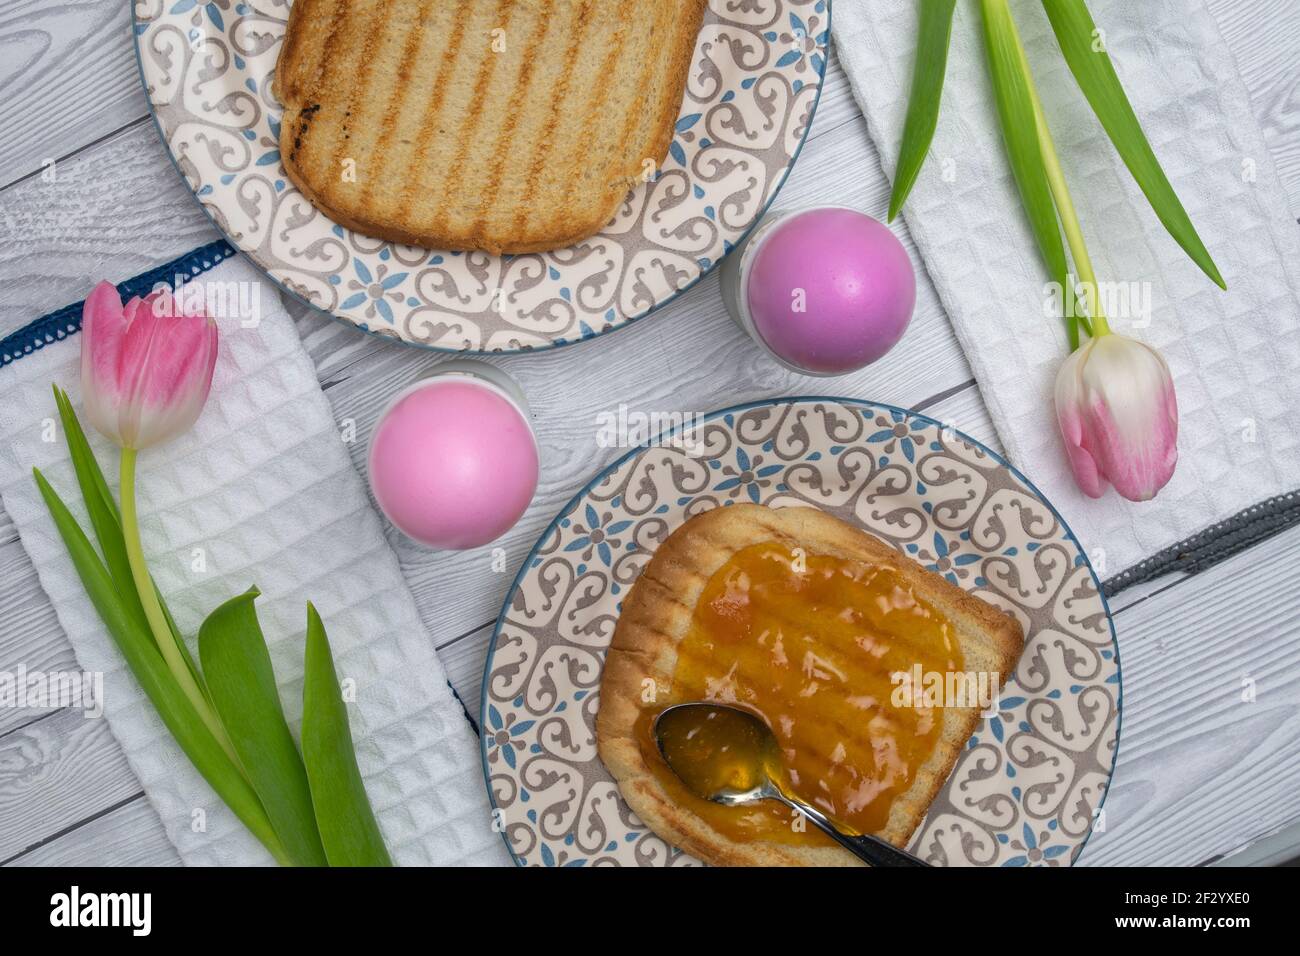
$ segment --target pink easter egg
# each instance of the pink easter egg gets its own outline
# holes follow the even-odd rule
[[[519,407],[496,388],[464,375],[446,375],[415,386],[399,397],[376,426],[369,454],[369,478],[377,503],[391,522],[410,538],[437,549],[465,549],[481,546],[499,537],[520,519],[535,493],[539,472],[539,453],[531,428]]]
[[[905,249],[888,227],[862,212],[830,207],[795,213],[765,236],[749,267],[746,289],[748,308],[755,332],[775,355],[799,369],[816,374],[842,374],[865,366],[881,358],[899,341],[907,327],[915,305],[916,289],[914,269]]]

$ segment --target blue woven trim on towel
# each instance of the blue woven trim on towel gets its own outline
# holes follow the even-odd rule
[[[0,340],[0,367],[6,366],[54,342],[64,339],[81,329],[83,302],[79,301],[47,314]],[[146,296],[161,284],[171,288],[177,275],[184,275],[189,278],[199,275],[234,255],[237,251],[224,240],[217,240],[156,268],[129,279],[116,286],[124,301],[133,296]]]

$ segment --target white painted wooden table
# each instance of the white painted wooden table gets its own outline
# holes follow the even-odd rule
[[[1092,864],[1195,864],[1251,846],[1284,849],[1300,826],[1300,590],[1294,582],[1300,546],[1299,527],[1192,578],[1174,576],[1125,592],[1112,605],[1122,646],[1125,708],[1119,759],[1106,809],[1106,832],[1095,834],[1081,861]],[[127,8],[121,0],[0,0],[0,336],[85,294],[99,277],[122,280],[218,237],[167,160],[147,111],[136,73]],[[543,457],[542,487],[523,521],[500,542],[508,554],[506,572],[494,572],[489,551],[431,555],[393,537],[428,628],[456,689],[475,712],[492,623],[519,562],[559,507],[618,450],[597,447],[596,415],[625,401],[633,410],[704,410],[756,399],[826,390],[925,410],[998,448],[976,387],[935,295],[922,274],[917,315],[902,345],[877,367],[826,385],[784,371],[763,357],[725,318],[713,275],[649,320],[594,342],[535,356],[497,359],[522,382],[532,404]],[[105,723],[70,711],[0,710],[0,864],[174,864],[180,862]],[[1211,0],[1226,42],[1237,57],[1289,193],[1293,214],[1300,215],[1300,5],[1293,0]],[[338,419],[353,419],[364,437],[387,397],[444,358],[378,340],[295,305],[290,306]],[[834,199],[882,216],[889,188],[834,57],[809,141],[782,194],[782,204]],[[0,670],[73,668],[74,656],[7,516],[0,512]],[[1257,682],[1257,701],[1240,702],[1242,678]],[[366,446],[351,446],[358,468]]]

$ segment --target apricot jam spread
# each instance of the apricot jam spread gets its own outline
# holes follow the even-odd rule
[[[637,728],[646,762],[672,798],[722,832],[736,839],[829,845],[830,840],[775,800],[732,808],[700,799],[666,766],[652,737],[653,718],[670,704],[703,700],[736,705],[761,717],[773,731],[786,770],[786,791],[815,806],[849,832],[872,833],[884,829],[894,797],[906,791],[938,742],[943,722],[942,707],[894,706],[890,699],[897,685],[890,675],[911,672],[918,663],[924,672],[958,672],[964,665],[955,629],[944,615],[918,597],[904,575],[886,566],[802,552],[770,541],[741,549],[713,574],[698,600],[689,631],[680,644],[669,696],[642,712]],[[750,744],[722,739],[723,728],[702,728],[700,781],[746,783],[737,766]]]

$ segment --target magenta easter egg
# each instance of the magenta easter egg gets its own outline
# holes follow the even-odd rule
[[[398,395],[375,428],[369,455],[369,474],[372,491],[382,511],[396,527],[412,539],[437,549],[465,549],[481,546],[499,537],[519,520],[530,503],[537,486],[539,470],[538,447],[523,410],[505,389],[468,374],[442,374],[416,385]]]
[[[856,370],[881,358],[901,339],[916,306],[915,272],[905,249],[889,228],[864,213],[842,208],[826,207],[788,214],[760,236],[742,268],[740,292],[752,334],[779,359],[795,369],[818,375],[836,375]]]

